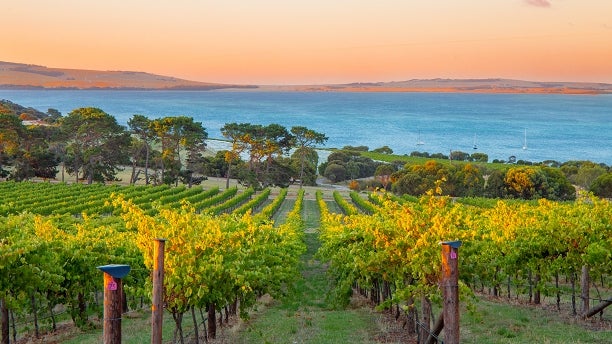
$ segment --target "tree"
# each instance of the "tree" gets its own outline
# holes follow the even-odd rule
[[[291,179],[296,173],[297,171],[293,168],[292,159],[283,157],[279,157],[270,161],[270,164],[266,173],[263,182],[264,185],[268,185],[277,186],[283,188],[288,187],[290,183]]]
[[[485,181],[483,176],[479,169],[474,165],[469,163],[464,165],[461,170],[456,173],[455,179],[457,180],[458,188],[456,196],[471,197],[480,196],[483,194]]]
[[[30,125],[23,129],[19,153],[15,155],[14,164],[14,168],[10,178],[18,181],[27,180],[33,177],[48,178],[54,178],[57,173],[58,158],[51,149],[51,145],[58,135],[59,128],[55,126]]]
[[[394,180],[392,187],[392,191],[397,194],[401,195],[405,194],[416,195],[420,195],[424,194],[427,190],[427,186],[426,182],[420,174],[410,171],[402,171],[402,173],[397,174],[396,173],[392,179]]]
[[[228,172],[229,166],[225,159],[227,152],[226,150],[222,150],[216,152],[215,156],[211,157],[205,157],[203,161],[203,173],[208,176],[220,178],[226,176]],[[230,188],[227,184],[225,188]]]
[[[486,182],[484,192],[484,196],[492,198],[502,198],[506,196],[504,178],[505,180],[505,172],[498,170],[493,170],[486,179]]]
[[[304,175],[304,171],[306,163],[306,156],[311,153],[306,148],[314,148],[314,145],[318,144],[322,144],[329,139],[323,134],[307,128],[302,126],[295,126],[290,129],[295,141],[296,151],[300,160],[300,170],[299,174],[300,184],[300,189],[303,184]],[[316,171],[316,160],[314,163]]]
[[[336,162],[334,161],[345,163],[351,160],[353,156],[359,155],[358,154],[358,153],[350,151],[340,150],[336,150],[331,153],[328,157],[327,161],[331,163],[332,162]]]
[[[295,150],[291,157],[292,161],[293,159],[294,170],[298,172],[295,174],[294,178],[300,180],[300,187],[303,185],[315,186],[317,178],[317,171],[318,159],[319,157],[317,151],[312,148],[306,147],[304,148],[299,148]]]
[[[52,108],[49,108],[47,112],[47,116],[48,115],[44,120],[49,123],[55,123],[59,121],[62,117],[62,116],[61,112],[56,109]]]
[[[612,173],[608,172],[599,176],[599,177],[595,179],[591,185],[590,190],[592,192],[596,195],[600,197],[608,198],[612,198]]]
[[[194,184],[200,184],[204,177],[200,175],[204,172],[204,158],[203,154],[206,148],[205,140],[207,139],[208,135],[205,129],[200,122],[193,122],[193,120],[184,123],[182,144],[184,145],[186,152],[186,167],[184,175],[184,180],[190,188]],[[195,178],[194,174],[201,174]]]
[[[227,165],[226,178],[226,188],[229,188],[229,181],[231,177],[231,169],[232,163],[240,159],[241,154],[248,149],[248,131],[251,124],[244,123],[240,124],[236,123],[227,123],[220,129],[223,136],[230,140],[232,146],[231,150],[225,151],[225,161]]]
[[[243,123],[239,124],[235,123],[228,123],[221,130],[223,135],[231,140],[232,144],[232,150],[228,151],[226,161],[229,162],[239,157],[241,153],[248,153],[249,157],[248,162],[249,170],[255,178],[243,179],[244,183],[251,181],[246,185],[258,188],[269,186],[268,181],[271,180],[269,173],[273,173],[272,166],[275,159],[280,158],[283,154],[287,153],[292,146],[293,141],[293,137],[285,127],[277,124],[271,124],[266,126]],[[256,185],[250,184],[254,179]]]
[[[365,152],[369,151],[369,147],[365,146],[353,146],[347,145],[342,148],[342,150],[348,151],[363,152],[361,151]]]
[[[25,127],[22,124],[18,117],[11,114],[0,114],[0,177],[5,177],[8,175],[8,171],[4,170],[3,165],[3,161],[13,157],[18,152]]]
[[[140,140],[141,144],[137,144],[133,145],[136,149],[133,150],[132,158],[133,164],[131,184],[135,183],[136,175],[135,168],[140,155],[144,152],[145,159],[144,164],[145,184],[149,185],[149,174],[148,172],[150,157],[151,146],[156,138],[152,126],[152,122],[147,116],[135,114],[128,122],[128,126],[132,134],[136,136]]]
[[[452,151],[450,154],[450,159],[456,161],[465,161],[469,159],[470,155],[467,153],[460,151]]]
[[[201,155],[205,148],[205,141],[207,134],[205,129],[200,122],[194,122],[193,118],[182,116],[176,117],[166,117],[154,120],[151,126],[157,138],[161,144],[161,155],[158,163],[161,168],[161,182],[168,184],[177,183],[182,172],[181,147],[186,149],[187,159],[191,159],[192,165],[189,167],[193,167],[198,163],[202,163]],[[191,173],[188,168],[186,174],[191,180]]]
[[[325,170],[323,175],[328,179],[333,182],[337,182],[340,181],[345,180],[347,175],[347,171],[345,167],[342,165],[334,163],[329,163],[331,164],[328,164]]]
[[[509,195],[519,198],[526,199],[531,199],[538,195],[536,187],[539,183],[540,177],[537,170],[531,167],[516,167],[508,170],[505,175],[504,182]]]
[[[542,197],[553,200],[559,200],[563,201],[568,200],[572,200],[576,199],[576,191],[575,187],[571,184],[564,174],[557,168],[547,167],[542,167],[541,169],[546,179],[546,184],[547,188],[540,193]]]
[[[345,173],[339,174],[334,174],[335,178],[337,178],[342,175],[345,178],[337,181],[349,179],[373,177],[377,167],[383,163],[379,162],[376,162],[370,158],[362,156],[359,151],[347,150],[338,150],[331,153],[328,157],[327,162],[322,164],[319,168],[319,170],[324,176],[330,172],[325,172],[330,165],[339,165],[343,167]],[[332,170],[337,169],[335,166]]]
[[[475,162],[481,162],[485,163],[488,162],[488,154],[478,152],[476,153],[471,154],[470,159]]]
[[[431,160],[422,165],[413,165],[410,170],[418,174],[423,179],[424,183],[418,188],[418,192],[411,194],[416,195],[423,195],[429,190],[434,190],[436,186],[437,181],[442,180],[447,181],[442,185],[443,194],[456,196],[455,190],[456,186],[454,184],[454,175],[456,170],[453,166],[445,165],[433,160]]]
[[[575,175],[569,176],[568,177],[572,182],[578,185],[583,188],[588,189],[594,181],[601,175],[607,172],[605,168],[592,162],[588,162],[581,165],[578,169]]]
[[[116,119],[98,108],[87,107],[73,110],[65,117],[61,119],[61,129],[69,139],[67,149],[69,166],[68,171],[75,174],[75,178],[78,182],[80,170],[90,185],[94,180],[101,182],[115,179],[119,166],[127,161],[127,148],[130,144],[130,137],[124,128],[117,123]]]
[[[393,154],[393,150],[389,147],[385,145],[385,146],[378,148],[374,149],[373,152],[385,154]]]
[[[374,174],[381,182],[384,188],[387,189],[391,179],[391,176],[396,170],[394,166],[390,164],[382,164],[377,167],[375,172]]]

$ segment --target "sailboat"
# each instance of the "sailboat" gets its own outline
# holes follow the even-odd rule
[[[425,144],[424,141],[421,140],[420,131],[418,132],[418,136],[417,140],[416,145],[423,145]]]
[[[527,143],[526,132],[526,128],[524,131],[524,143],[522,149],[525,150],[527,149]]]
[[[478,149],[476,142],[476,134],[474,134],[474,139],[473,148],[474,150]]]

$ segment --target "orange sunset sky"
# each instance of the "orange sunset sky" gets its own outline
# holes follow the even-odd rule
[[[539,81],[567,81],[612,82],[612,0],[248,0],[7,0],[2,5],[0,60],[62,68],[142,71],[199,81],[246,84],[301,84],[394,81],[422,78],[509,78]]]

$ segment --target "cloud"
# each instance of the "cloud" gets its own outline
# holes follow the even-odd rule
[[[532,6],[545,8],[546,7],[551,7],[551,5],[550,1],[546,0],[525,0],[526,3]]]

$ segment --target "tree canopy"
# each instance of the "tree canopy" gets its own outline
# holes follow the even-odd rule
[[[66,161],[68,171],[75,174],[77,181],[80,171],[89,184],[94,181],[101,182],[108,180],[113,180],[120,166],[127,162],[127,149],[130,144],[130,137],[127,131],[117,123],[116,119],[99,108],[91,107],[74,109],[65,117],[60,120],[60,127],[67,140],[67,156]]]

